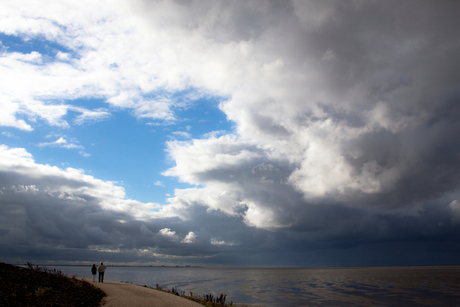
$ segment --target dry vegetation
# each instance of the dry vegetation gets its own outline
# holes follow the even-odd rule
[[[69,278],[60,271],[50,270],[45,267],[34,266],[27,262],[28,268],[23,268],[4,263],[0,263],[0,306],[77,306],[94,307],[98,306],[105,295],[103,291],[86,282],[74,277]]]
[[[164,289],[157,284],[156,287],[157,290],[163,291],[177,295],[191,300],[199,303],[207,307],[234,307],[232,306],[246,307],[243,305],[236,305],[232,302],[226,302],[226,294],[220,294],[219,296],[215,296],[211,294],[196,295],[191,292],[187,296],[184,291],[181,291],[174,287],[170,290],[168,289]],[[148,286],[143,286],[146,287]]]

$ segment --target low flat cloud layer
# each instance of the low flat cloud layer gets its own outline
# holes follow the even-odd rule
[[[175,133],[177,137],[169,140],[165,149],[174,165],[162,173],[195,187],[175,190],[167,204],[145,203],[127,198],[122,186],[87,175],[84,170],[39,164],[26,149],[2,145],[0,149],[0,257],[9,261],[42,260],[74,262],[97,259],[124,263],[277,266],[458,264],[460,234],[460,40],[459,3],[448,1],[232,1],[126,1],[71,4],[60,1],[48,4],[53,10],[8,1],[0,6],[0,32],[26,39],[41,37],[62,47],[53,57],[49,54],[11,52],[4,48],[0,58],[1,83],[9,84],[0,91],[0,125],[28,131],[39,121],[54,127],[72,127],[109,118],[113,110],[129,112],[133,116],[165,123],[180,120],[173,110],[199,98],[222,97],[219,108],[235,126],[231,132],[207,134],[196,140],[187,132]],[[108,108],[76,107],[72,101],[80,99],[103,99]],[[83,147],[61,137],[40,146]]]

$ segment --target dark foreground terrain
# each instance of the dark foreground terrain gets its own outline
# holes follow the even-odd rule
[[[28,268],[23,268],[4,263],[0,263],[0,306],[83,306],[87,307],[98,306],[105,295],[103,291],[84,281],[74,278],[70,278],[61,272],[54,270],[49,270],[45,267],[32,266],[30,263]]]

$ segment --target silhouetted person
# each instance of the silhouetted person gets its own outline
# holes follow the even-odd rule
[[[103,264],[103,262],[100,263],[102,264],[98,267],[99,277],[99,282],[102,282],[103,284],[104,275],[106,268]]]
[[[91,269],[91,271],[93,278],[93,282],[95,282],[96,275],[97,273],[97,269],[94,263]]]

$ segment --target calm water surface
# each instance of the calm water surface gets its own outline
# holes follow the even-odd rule
[[[460,306],[460,267],[390,267],[368,268],[301,268],[249,269],[195,268],[125,268],[108,266],[105,276],[106,280],[127,282],[154,287],[158,284],[164,288],[176,287],[186,293],[219,295],[223,293],[227,293],[227,301],[250,306],[361,306]],[[91,277],[90,267],[55,266],[69,276]]]

